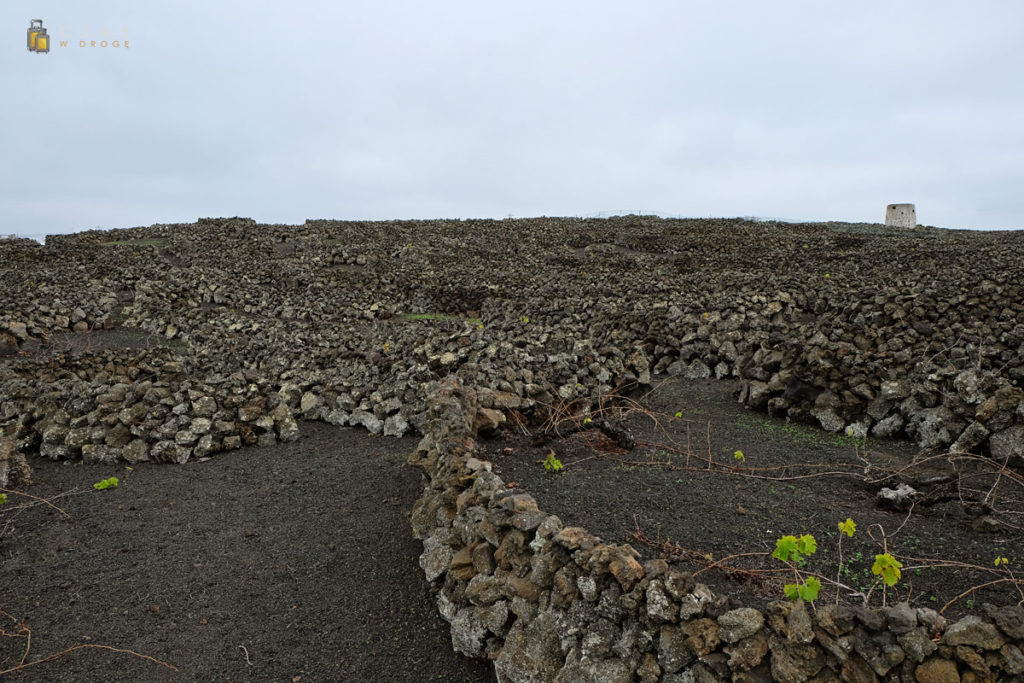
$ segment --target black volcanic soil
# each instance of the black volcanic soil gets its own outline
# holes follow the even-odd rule
[[[939,610],[969,588],[1008,576],[1007,570],[994,566],[996,557],[1006,557],[1010,571],[1024,563],[1024,539],[1016,526],[1024,509],[1024,477],[1005,471],[989,500],[991,510],[980,504],[996,485],[995,469],[983,459],[950,462],[943,454],[928,454],[905,442],[854,438],[780,420],[745,409],[733,399],[740,382],[662,378],[625,419],[637,442],[628,452],[595,427],[599,417],[560,421],[560,432],[583,428],[562,438],[552,433],[539,444],[538,432],[483,442],[499,476],[535,496],[541,509],[559,516],[566,525],[582,526],[609,542],[630,543],[646,558],[663,557],[694,573],[717,593],[754,607],[782,597],[782,585],[794,576],[770,555],[781,536],[812,534],[819,547],[804,569],[834,580],[839,568],[838,523],[852,517],[857,529],[853,537],[844,537],[841,599],[857,604],[876,581],[871,569],[885,535],[888,551],[903,562],[902,578],[885,597]],[[947,618],[978,612],[986,601],[1005,606],[1024,599],[1012,580],[965,595],[945,609]],[[899,482],[915,484],[921,497],[909,510],[888,510],[876,506],[876,495],[882,487],[896,488]],[[551,472],[542,465],[550,452],[564,465],[562,471]],[[833,602],[838,592],[827,581],[820,595]],[[873,607],[883,604],[880,585],[870,597]],[[762,553],[725,560],[740,553]],[[715,562],[740,571],[723,571]]]
[[[90,648],[1,677],[12,681],[330,681],[492,681],[489,665],[453,653],[447,624],[440,618],[417,563],[422,544],[412,538],[407,515],[420,491],[420,475],[403,461],[417,440],[374,438],[363,431],[303,422],[299,441],[270,448],[250,448],[182,466],[147,464],[134,467],[67,464],[33,459],[37,484],[25,490],[67,510],[69,520],[43,504],[15,511],[25,500],[10,494],[1,521],[13,524],[0,542],[0,607],[11,616],[27,618],[32,635],[29,662],[79,644],[97,644],[132,650],[176,666],[177,672],[131,655]],[[0,672],[18,665],[26,643],[23,638],[0,638]],[[96,491],[91,484],[111,476],[119,477],[119,487]],[[12,619],[0,614],[7,632],[18,631]]]

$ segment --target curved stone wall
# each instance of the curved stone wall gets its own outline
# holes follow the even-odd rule
[[[438,610],[451,626],[453,648],[467,656],[492,659],[499,682],[545,681],[610,683],[706,681],[916,681],[1019,680],[1024,670],[1024,607],[987,607],[988,620],[970,615],[950,624],[934,610],[901,604],[881,610],[830,604],[809,612],[802,602],[772,602],[764,612],[750,607],[731,609],[728,601],[661,559],[638,563],[639,554],[629,545],[606,544],[582,528],[567,526],[557,517],[542,512],[529,494],[508,487],[479,456],[474,439],[479,405],[476,391],[454,377],[444,380],[434,397],[423,440],[408,461],[424,471],[426,486],[411,515],[414,534],[424,542],[420,564],[437,597]]]

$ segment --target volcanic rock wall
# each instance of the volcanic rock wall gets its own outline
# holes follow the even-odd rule
[[[922,446],[980,452],[1014,463],[1024,456],[1024,255],[1024,234],[936,230],[892,231],[876,225],[838,224],[785,225],[734,220],[674,220],[631,216],[600,220],[568,219],[349,222],[312,220],[301,226],[264,225],[238,218],[48,237],[46,247],[20,239],[0,243],[0,391],[4,429],[17,432],[23,449],[40,448],[46,428],[84,420],[92,429],[85,440],[52,431],[45,452],[54,457],[78,457],[85,445],[124,449],[124,428],[146,444],[132,447],[129,458],[172,440],[171,460],[183,460],[253,440],[241,425],[253,423],[256,439],[290,430],[278,402],[297,418],[362,425],[374,432],[397,434],[421,427],[435,382],[463,367],[478,383],[509,395],[507,408],[626,390],[650,382],[652,373],[743,378],[740,399],[753,408],[858,436],[910,437]],[[134,387],[120,403],[110,398],[114,385],[135,382],[103,368],[125,364],[107,353],[127,349],[182,366],[178,384],[170,382],[172,410],[114,420],[153,387]],[[193,412],[189,392],[213,398],[222,432],[204,440],[206,415]],[[264,396],[266,412],[246,420],[234,404],[239,394]],[[136,333],[134,341],[119,344],[117,332]],[[102,458],[124,457],[124,451],[101,449]]]
[[[474,427],[479,409],[476,391],[452,376],[442,383],[432,402],[423,440],[409,461],[424,471],[427,485],[412,514],[413,531],[425,546],[419,562],[437,595],[438,610],[451,626],[453,647],[464,655],[493,660],[499,682],[555,681],[609,683],[707,681],[901,681],[1020,680],[1024,669],[1024,607],[988,608],[989,621],[971,615],[951,624],[934,610],[901,604],[880,610],[830,603],[809,614],[803,602],[774,602],[763,612],[750,607],[732,608],[729,601],[660,559],[638,563],[639,554],[628,545],[606,544],[580,527],[565,527],[559,518],[542,512],[529,494],[507,487],[476,450]]]

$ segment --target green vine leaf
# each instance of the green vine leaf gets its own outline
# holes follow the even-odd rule
[[[811,555],[815,553],[817,548],[816,541],[813,536],[809,534],[806,534],[801,536],[798,542],[798,549],[801,554],[806,555]]]
[[[0,504],[5,504],[7,501],[7,495],[5,494],[0,494]]]
[[[777,540],[776,547],[771,556],[784,562],[792,562],[797,565],[801,565],[806,561],[806,557],[815,553],[817,548],[816,541],[812,535],[805,534],[798,538],[792,535],[784,536]]]
[[[778,559],[783,562],[788,562],[794,554],[798,554],[797,547],[797,541],[796,536],[788,535],[782,537],[777,540],[775,549],[772,554],[773,558]]]
[[[853,536],[856,530],[856,525],[852,518],[848,517],[845,522],[839,522],[838,525],[840,532],[845,534],[849,537]]]
[[[893,586],[901,579],[901,572],[900,570],[903,565],[890,554],[886,553],[877,555],[871,571],[876,576],[880,575],[886,586]]]
[[[797,584],[786,584],[783,589],[786,596],[793,601],[802,600],[806,602],[813,602],[818,596],[821,586],[820,580],[814,577],[809,577],[803,583]]]
[[[118,477],[112,477],[98,482],[93,485],[95,489],[99,490],[103,490],[109,488],[117,487],[119,482]]]

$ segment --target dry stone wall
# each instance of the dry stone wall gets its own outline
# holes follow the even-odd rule
[[[967,618],[949,626],[932,611],[898,606],[882,612],[776,603],[765,613],[735,607],[685,575],[656,561],[641,563],[630,546],[610,545],[539,510],[530,495],[509,489],[476,454],[473,434],[538,405],[642,389],[658,374],[743,379],[739,399],[752,408],[858,436],[909,437],[924,447],[978,452],[1024,468],[1024,233],[970,233],[931,229],[892,231],[878,225],[836,224],[800,225],[627,216],[608,219],[455,220],[360,222],[315,220],[300,226],[262,225],[241,217],[49,237],[45,246],[22,240],[0,241],[0,430],[0,470],[11,481],[30,478],[22,454],[105,462],[154,460],[179,463],[247,445],[295,438],[301,418],[358,426],[386,435],[425,434],[411,461],[423,468],[429,484],[413,515],[413,529],[424,541],[423,567],[460,652],[492,659],[502,680],[692,681],[697,680],[1016,680],[1024,670],[1020,608],[992,608],[986,621]]]
[[[127,329],[146,337],[130,346],[159,347],[165,359],[181,363],[190,386],[241,373],[249,377],[232,388],[248,393],[250,383],[271,403],[280,400],[297,419],[319,419],[394,435],[421,428],[433,383],[462,369],[478,384],[515,397],[515,408],[643,387],[655,373],[742,378],[741,400],[754,409],[856,435],[911,438],[922,446],[985,453],[1014,464],[1024,462],[1024,248],[1024,234],[936,230],[893,231],[877,225],[841,224],[786,225],[735,220],[673,220],[629,215],[604,220],[564,219],[347,222],[318,220],[300,226],[262,225],[241,217],[49,237],[45,246],[22,240],[4,240],[0,273],[0,396],[18,396],[20,404],[4,407],[4,428],[18,427],[23,447],[36,447],[52,417],[26,407],[45,393],[84,391],[66,379],[31,384],[66,347],[118,348],[105,337]],[[110,360],[93,352],[65,362],[92,377]],[[223,437],[210,444],[213,453],[226,446]],[[175,428],[170,417],[161,426],[167,434]]]
[[[507,487],[476,450],[474,426],[481,423],[477,391],[453,377],[444,380],[433,398],[424,437],[409,462],[424,471],[426,486],[411,515],[414,534],[424,542],[420,565],[436,593],[439,612],[450,624],[454,649],[468,656],[492,660],[500,682],[546,681],[612,683],[706,681],[1019,681],[1024,673],[1024,607],[987,607],[987,620],[971,615],[951,624],[933,610],[900,604],[882,610],[829,604],[809,612],[802,602],[773,602],[765,611],[732,605],[687,574],[658,559],[639,563],[639,554],[629,545],[606,544],[580,527],[565,526],[560,518],[544,513],[529,494]]]

